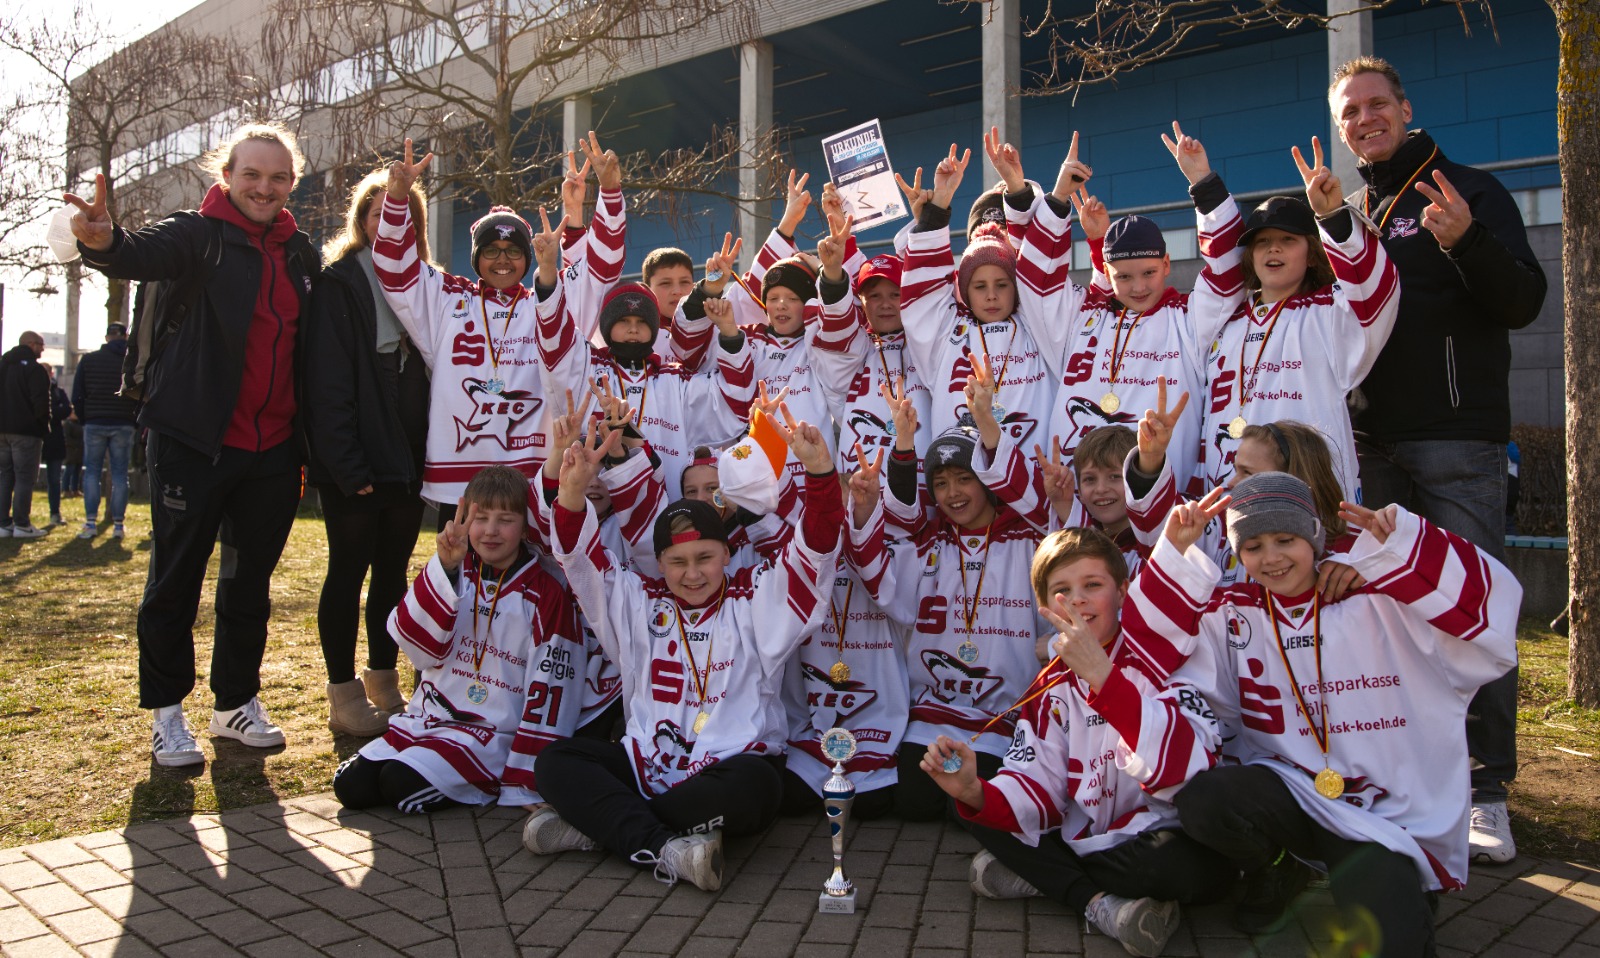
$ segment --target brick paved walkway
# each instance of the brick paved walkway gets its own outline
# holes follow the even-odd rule
[[[381,813],[342,813],[330,796],[315,797],[0,851],[0,939],[6,956],[248,956],[291,958],[304,955],[496,958],[503,956],[662,954],[686,956],[927,955],[1124,954],[1109,938],[1083,933],[1081,920],[1048,901],[976,901],[965,882],[974,843],[956,827],[880,822],[853,828],[846,869],[860,887],[860,911],[854,916],[817,915],[816,897],[831,862],[821,821],[781,820],[762,840],[731,843],[723,892],[709,895],[685,884],[669,889],[646,874],[596,853],[537,858],[520,849],[520,812],[456,810],[425,819]],[[1440,954],[1600,956],[1600,869],[1524,858],[1509,866],[1477,870],[1466,892],[1447,898],[1440,912]],[[1225,906],[1192,910],[1166,952],[1171,955],[1301,955],[1309,951],[1308,931],[1333,907],[1324,892],[1288,934],[1256,947],[1228,930]]]

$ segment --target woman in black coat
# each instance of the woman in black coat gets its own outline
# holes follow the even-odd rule
[[[404,711],[406,700],[399,690],[396,644],[387,631],[387,617],[406,592],[408,563],[416,542],[424,507],[419,492],[427,421],[428,377],[422,360],[384,299],[371,265],[371,239],[376,236],[387,182],[386,169],[367,175],[352,191],[344,230],[324,247],[326,267],[314,294],[308,317],[302,405],[309,447],[308,478],[320,495],[329,543],[329,561],[318,608],[318,628],[328,674],[330,730],[371,737],[386,730],[388,716]],[[359,594],[370,567],[371,579],[366,608],[367,668],[357,679],[354,662],[361,615]],[[426,199],[419,185],[412,190],[410,205],[424,262],[428,259],[425,236]]]
[[[63,390],[58,386],[55,371],[49,364],[42,364],[50,376],[50,412],[46,435],[42,443],[41,459],[46,468],[48,500],[51,526],[58,526],[63,524],[60,508],[63,468],[67,453],[65,434],[65,422],[73,413],[71,402]]]

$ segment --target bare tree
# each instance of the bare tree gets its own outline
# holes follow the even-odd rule
[[[226,69],[230,61],[227,41],[168,27],[128,45],[96,26],[99,20],[81,5],[68,17],[0,23],[0,46],[30,59],[43,78],[30,101],[41,124],[38,136],[50,141],[51,133],[64,133],[53,152],[34,140],[28,162],[32,170],[27,180],[36,191],[42,183],[57,201],[62,189],[76,189],[98,172],[109,182],[108,206],[119,224],[137,228],[157,214],[152,207],[162,193],[146,174],[186,149],[169,138],[200,140],[200,131],[189,128],[211,116],[229,92]],[[126,313],[127,283],[111,279],[106,306],[109,321],[120,320]]]
[[[1600,436],[1595,435],[1600,415],[1600,334],[1593,319],[1600,302],[1600,265],[1594,253],[1600,241],[1600,200],[1588,186],[1600,172],[1600,9],[1584,0],[1550,0],[1560,38],[1557,88],[1559,151],[1563,189],[1563,271],[1565,326],[1566,413],[1570,615],[1569,695],[1582,707],[1600,708],[1600,496],[1600,474],[1593,469],[1600,461]]]
[[[1076,92],[1085,86],[1103,82],[1185,51],[1185,46],[1218,29],[1238,31],[1267,26],[1291,29],[1307,26],[1324,28],[1340,17],[1378,10],[1391,5],[1395,0],[1370,0],[1352,9],[1328,13],[1314,9],[1321,4],[1290,3],[1283,0],[1096,0],[1085,10],[1081,4],[1051,2],[1040,16],[1023,18],[1024,36],[1045,38],[1049,55],[1043,67],[1027,79],[1019,95],[1046,96]],[[1489,0],[1434,0],[1460,8],[1477,6],[1489,15]],[[963,6],[990,5],[990,0],[945,0]]]

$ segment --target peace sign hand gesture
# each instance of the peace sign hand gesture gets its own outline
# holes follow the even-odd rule
[[[1000,140],[998,128],[993,126],[984,137],[984,148],[992,167],[1004,182],[1006,192],[1014,194],[1020,192],[1026,184],[1019,152],[1012,144]]]
[[[567,155],[568,167],[564,173],[561,188],[562,208],[569,222],[575,225],[583,223],[584,206],[587,200],[587,178],[593,163],[586,157],[583,165],[580,169],[577,162],[577,151],[569,151]]]
[[[397,160],[390,165],[386,190],[389,197],[400,202],[407,202],[413,185],[417,179],[431,164],[434,155],[431,151],[418,162],[413,162],[413,140],[409,137],[404,140],[404,154],[402,160]]]
[[[620,190],[622,183],[622,176],[619,159],[616,153],[611,149],[602,150],[595,133],[591,129],[586,139],[579,138],[579,145],[586,156],[586,165],[591,165],[596,175],[598,184],[601,190]]]
[[[612,393],[609,378],[597,377],[591,389],[591,395],[599,401],[602,427],[606,429],[621,429],[632,421],[632,409],[625,396]]]
[[[873,460],[869,462],[859,442],[856,442],[854,451],[857,468],[849,477],[849,488],[854,524],[857,529],[863,528],[881,497],[881,473],[884,457],[884,450],[879,447]]]
[[[831,472],[833,468],[826,441],[818,427],[803,421],[796,420],[785,403],[780,403],[779,410],[782,421],[773,423],[779,433],[796,457],[805,467],[809,474],[823,476]]]
[[[591,429],[587,440],[576,441],[563,451],[559,477],[558,502],[562,507],[575,512],[585,511],[587,490],[600,471],[602,460],[615,452],[622,436],[619,430],[607,430],[604,440],[600,439],[601,428]]]
[[[770,419],[777,420],[779,410],[788,394],[788,388],[784,387],[775,395],[769,397],[765,380],[759,380],[758,385],[758,395],[751,405],[751,420],[753,421],[755,412],[759,411]]]
[[[1232,499],[1221,486],[1214,488],[1198,501],[1184,501],[1174,506],[1168,517],[1163,536],[1180,552],[1184,552],[1198,541],[1208,523],[1225,510]]]
[[[1414,187],[1432,202],[1424,208],[1420,224],[1434,234],[1442,249],[1449,250],[1463,239],[1473,220],[1472,212],[1468,203],[1445,177],[1442,171],[1436,170],[1431,175],[1437,188],[1419,180]]]
[[[1161,138],[1166,147],[1178,164],[1191,186],[1206,178],[1212,171],[1206,150],[1198,139],[1184,134],[1178,121],[1174,120],[1172,124],[1172,136],[1162,133]]]
[[[95,194],[92,202],[86,202],[74,193],[65,193],[62,199],[77,209],[71,218],[71,229],[75,238],[91,249],[104,252],[110,249],[114,241],[114,225],[107,208],[107,196],[109,189],[109,182],[104,174],[95,174]]]
[[[1069,150],[1058,172],[1058,176],[1052,195],[1059,201],[1066,202],[1072,193],[1082,187],[1092,176],[1092,169],[1079,160],[1079,133],[1074,131],[1069,146]]]
[[[442,567],[450,574],[459,570],[469,548],[468,529],[477,509],[477,503],[466,504],[465,499],[459,498],[455,517],[448,521],[436,537],[436,552]]]
[[[1394,503],[1375,511],[1357,504],[1341,501],[1339,515],[1347,524],[1373,535],[1380,544],[1386,543],[1387,539],[1396,529],[1398,517],[1398,508]]]
[[[545,209],[541,208],[539,212],[542,230],[531,238],[534,256],[538,269],[537,278],[539,285],[548,288],[556,284],[561,262],[561,239],[569,220],[565,215],[553,229]]]
[[[969,148],[958,158],[956,144],[952,143],[948,155],[940,160],[935,169],[933,194],[931,200],[937,206],[948,209],[959,186],[971,157],[971,152]]]
[[[705,266],[705,275],[702,281],[702,290],[707,297],[716,297],[722,294],[736,266],[737,260],[742,247],[742,238],[736,240],[731,232],[726,232],[720,250],[707,259]]]
[[[1063,451],[1058,436],[1051,436],[1051,453],[1048,459],[1039,443],[1034,445],[1035,459],[1043,479],[1045,491],[1054,511],[1063,523],[1070,521],[1075,493],[1075,476],[1072,465],[1062,461]]]
[[[906,452],[915,450],[915,435],[919,424],[918,415],[914,403],[909,397],[903,376],[899,376],[893,385],[886,381],[880,385],[880,394],[888,405],[894,428],[896,451]]]
[[[848,241],[853,230],[853,216],[847,215],[841,217],[829,215],[828,220],[829,234],[819,241],[816,255],[820,263],[823,276],[830,282],[836,283],[845,281],[846,277],[843,267]]]
[[[1157,388],[1157,410],[1146,410],[1138,425],[1138,470],[1145,475],[1152,476],[1160,473],[1176,424],[1180,421],[1189,399],[1189,394],[1186,390],[1181,396],[1176,406],[1169,411],[1167,405],[1166,377],[1158,377]]]
[[[1344,205],[1344,201],[1340,181],[1324,163],[1323,149],[1318,137],[1312,136],[1313,160],[1310,166],[1306,163],[1298,145],[1292,147],[1291,153],[1305,185],[1308,202],[1318,217],[1328,216]]]
[[[786,236],[793,237],[812,201],[812,195],[805,188],[810,173],[801,174],[796,170],[790,170],[788,175],[785,206],[777,231]]]
[[[1071,201],[1083,230],[1086,239],[1093,240],[1103,239],[1109,229],[1110,223],[1109,213],[1103,203],[1095,197],[1089,195],[1085,187],[1069,195]]]
[[[906,199],[910,216],[914,222],[919,218],[921,210],[932,197],[932,191],[922,187],[923,168],[918,166],[915,171],[913,181],[908,184],[898,171],[895,174],[896,182]]]
[[[1065,666],[1089,683],[1093,691],[1099,691],[1113,669],[1110,657],[1084,620],[1067,601],[1063,593],[1057,592],[1051,598],[1050,605],[1040,610],[1043,617],[1059,632],[1051,644],[1051,651]]]

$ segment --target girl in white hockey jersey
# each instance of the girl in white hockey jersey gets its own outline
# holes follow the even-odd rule
[[[431,373],[431,397],[421,496],[440,505],[441,523],[447,520],[467,481],[486,465],[504,463],[533,478],[543,464],[548,417],[537,346],[535,312],[553,313],[561,306],[553,293],[560,248],[549,275],[540,275],[534,291],[522,284],[535,260],[535,247],[547,236],[559,246],[560,228],[535,237],[527,221],[508,208],[496,207],[472,225],[473,263],[479,282],[439,272],[418,259],[414,225],[405,201],[410,185],[430,165],[432,154],[413,164],[409,139],[404,159],[392,165],[382,221],[373,248],[374,267],[387,301],[423,355]],[[623,260],[624,216],[620,166],[613,151],[602,151],[593,134],[581,143],[596,171],[601,191],[580,259],[560,278],[568,314],[589,325],[576,331],[581,340],[593,334],[603,295],[619,278]]]
[[[462,513],[438,535],[437,551],[389,619],[389,631],[419,671],[419,684],[405,712],[390,719],[389,730],[340,767],[333,780],[334,793],[347,808],[390,806],[409,813],[426,813],[452,804],[529,806],[541,802],[533,761],[546,745],[573,735],[601,703],[585,699],[590,662],[601,654],[598,645],[587,646],[571,594],[525,548],[527,479],[507,467],[488,467],[469,482],[460,504]]]
[[[679,499],[657,521],[653,538],[663,578],[647,578],[621,567],[598,544],[594,519],[583,494],[613,440],[571,446],[565,454],[551,525],[556,557],[602,645],[622,670],[628,730],[619,744],[572,741],[540,754],[539,772],[553,809],[524,830],[524,844],[543,853],[599,845],[671,882],[683,878],[708,891],[721,885],[721,835],[755,834],[771,824],[780,803],[783,731],[765,704],[776,698],[783,667],[799,640],[826,616],[825,589],[831,581],[844,517],[832,464],[818,429],[789,419],[785,439],[810,473],[799,531],[770,568],[725,575],[728,558],[721,519],[707,503]]]
[[[958,269],[952,255],[949,230],[950,206],[970,157],[970,149],[959,158],[954,144],[935,169],[933,196],[922,207],[903,256],[901,311],[909,354],[932,393],[932,436],[957,425],[966,409],[964,389],[976,355],[990,359],[997,385],[995,415],[1013,443],[1024,449],[1039,440],[1056,392],[1054,373],[1029,329],[1017,321],[1017,255],[1003,224],[984,221],[972,231]]]
[[[1177,925],[1179,903],[1200,905],[1226,896],[1237,872],[1226,858],[1182,834],[1171,798],[1191,776],[1212,766],[1220,741],[1211,709],[1202,694],[1181,676],[1166,679],[1151,672],[1131,650],[1118,621],[1129,582],[1120,549],[1097,530],[1069,529],[1050,534],[1033,557],[1030,576],[1039,610],[1060,631],[1052,645],[1053,658],[1017,702],[1020,717],[1002,769],[988,781],[979,778],[973,754],[964,737],[940,737],[927,749],[922,768],[954,800],[964,823],[985,849],[974,858],[970,874],[974,892],[993,899],[1043,894],[1088,919],[1136,955],[1158,955]]]
[[[910,539],[890,543],[878,537],[851,547],[852,563],[873,574],[862,576],[889,617],[912,628],[906,652],[911,699],[909,723],[899,755],[896,813],[907,820],[931,820],[947,812],[947,798],[919,767],[924,748],[940,734],[977,735],[978,769],[991,775],[998,768],[1011,734],[1011,722],[1002,715],[1036,673],[1041,656],[1035,651],[1047,628],[1034,609],[1027,584],[1027,568],[1046,527],[1048,509],[1039,479],[996,420],[992,407],[993,379],[982,357],[975,357],[966,398],[977,426],[953,429],[935,438],[928,450],[924,479],[937,510],[931,517],[923,512],[911,439],[915,433],[914,411],[906,399],[896,402],[896,446],[887,467],[889,493],[880,507],[900,514],[899,526],[913,530]]]
[[[1232,310],[1206,358],[1207,389],[1202,431],[1205,488],[1226,483],[1245,426],[1292,418],[1323,432],[1333,453],[1335,471],[1347,500],[1358,501],[1358,467],[1346,396],[1362,382],[1392,330],[1399,304],[1399,275],[1378,239],[1343,201],[1338,179],[1324,166],[1320,141],[1313,137],[1314,165],[1307,165],[1296,147],[1293,154],[1306,185],[1307,202],[1291,197],[1271,197],[1251,212],[1242,235],[1244,284],[1253,294]]]
[[[1255,474],[1234,487],[1230,504],[1219,491],[1173,510],[1123,622],[1131,635],[1148,637],[1147,658],[1160,673],[1193,653],[1188,665],[1214,668],[1210,681],[1191,673],[1208,694],[1235,763],[1198,774],[1176,798],[1182,826],[1193,838],[1227,855],[1245,871],[1247,890],[1235,913],[1235,925],[1251,935],[1274,930],[1310,875],[1299,860],[1324,862],[1355,954],[1433,955],[1433,917],[1425,892],[1463,888],[1468,868],[1469,758],[1460,728],[1476,688],[1513,666],[1521,587],[1504,566],[1471,544],[1394,505],[1377,512],[1345,503],[1345,519],[1364,530],[1345,560],[1367,583],[1336,603],[1323,603],[1315,589],[1323,535],[1309,487],[1286,473]],[[1205,523],[1225,506],[1229,539],[1253,582],[1216,590],[1220,570],[1194,546]]]

